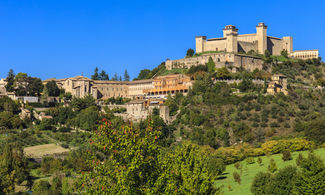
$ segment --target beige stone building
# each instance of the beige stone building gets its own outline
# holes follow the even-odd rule
[[[86,77],[82,76],[78,76],[70,78],[62,79],[50,79],[43,81],[43,85],[52,80],[56,82],[59,88],[65,89],[65,92],[69,92],[75,97],[81,98],[86,96],[90,94],[96,99],[107,99],[113,97],[124,97],[134,99],[144,98],[145,96],[156,95],[166,95],[169,93],[174,94],[177,92],[186,93],[191,85],[190,78],[184,75],[178,74],[180,75],[175,75],[159,76],[154,79],[141,80],[131,81],[106,81],[92,80]]]
[[[129,93],[128,94],[129,97],[141,97],[145,96],[144,90],[146,90],[154,88],[153,83],[153,79],[148,79],[144,80],[138,80],[129,82],[128,89]]]
[[[318,50],[311,50],[293,51],[293,39],[291,36],[287,36],[280,38],[267,35],[267,26],[263,23],[259,23],[256,27],[256,33],[248,34],[238,34],[238,29],[232,25],[227,25],[223,30],[223,37],[219,38],[213,38],[209,39],[205,36],[195,36],[196,46],[196,52],[197,56],[176,60],[166,60],[166,68],[170,70],[174,68],[189,68],[201,64],[206,64],[209,58],[211,57],[215,63],[217,68],[226,67],[234,72],[236,68],[242,67],[248,70],[252,71],[256,69],[263,69],[263,59],[256,56],[244,55],[252,50],[260,54],[264,54],[267,49],[272,55],[281,55],[282,50],[286,50],[291,57],[299,58],[303,59],[318,58]]]
[[[160,76],[156,77],[153,82],[153,88],[151,89],[144,90],[144,93],[145,91],[147,97],[152,98],[157,98],[161,97],[163,98],[169,95],[169,94],[173,95],[177,93],[180,93],[187,94],[190,87],[191,88],[192,87],[192,83],[190,77],[182,74],[173,74],[175,75]]]
[[[129,81],[112,81],[92,80],[86,77],[82,76],[76,76],[76,77],[61,79],[48,79],[42,82],[45,84],[50,81],[54,80],[57,84],[59,88],[65,89],[65,92],[69,92],[75,97],[81,98],[86,96],[86,95],[90,94],[96,99],[106,99],[112,97],[123,97],[134,98],[144,96],[143,89],[149,89],[153,87],[153,80],[147,79],[149,80]]]
[[[31,111],[29,111],[29,110],[25,108],[21,108],[21,113],[20,111],[19,116],[22,120],[27,119],[31,119],[31,118],[32,114],[31,116]]]
[[[169,110],[168,106],[163,105],[165,101],[165,99],[139,99],[135,100],[132,100],[124,105],[110,105],[108,106],[112,108],[117,107],[127,108],[125,113],[117,114],[115,115],[123,117],[124,120],[137,121],[144,120],[150,115],[151,115],[154,108],[158,108],[160,112],[159,113],[160,117],[167,123],[171,122],[171,118],[169,115]]]
[[[268,83],[267,93],[271,95],[274,95],[281,92],[285,95],[289,94],[288,93],[287,88],[287,77],[283,75],[273,75],[272,78],[271,82]]]
[[[319,56],[319,51],[317,50],[299,50],[292,52],[290,55],[291,57],[305,60],[308,59],[318,58]]]
[[[0,82],[0,95],[5,95],[7,93],[6,89],[6,85],[7,83],[5,79],[1,79]]]

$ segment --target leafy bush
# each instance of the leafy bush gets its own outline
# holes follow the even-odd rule
[[[277,166],[274,159],[272,158],[270,161],[270,163],[268,167],[268,171],[270,171],[271,173],[275,173],[273,172],[277,171]]]
[[[293,151],[308,150],[314,147],[315,146],[314,142],[299,138],[294,138],[296,139],[282,140],[274,140],[268,141],[262,144],[262,148],[264,153],[267,154],[267,153],[272,154],[276,154],[281,152],[286,149]]]
[[[260,157],[258,157],[257,161],[260,166],[262,165],[262,158]]]
[[[282,160],[285,161],[292,160],[291,154],[289,150],[287,149],[285,150],[283,150],[282,153]]]
[[[254,164],[255,162],[254,158],[252,157],[248,157],[247,159],[246,157],[246,162],[249,164]]]
[[[241,183],[241,179],[239,173],[237,172],[233,172],[233,177],[235,181],[239,184]]]

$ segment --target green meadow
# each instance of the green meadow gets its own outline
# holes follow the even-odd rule
[[[242,169],[236,169],[235,164],[228,165],[225,170],[224,174],[218,177],[217,184],[219,186],[223,185],[222,190],[224,195],[232,195],[251,194],[250,188],[254,178],[257,173],[261,171],[267,172],[271,157],[275,160],[278,170],[285,167],[289,165],[296,165],[296,159],[300,152],[304,157],[308,155],[309,151],[300,151],[298,152],[291,152],[292,160],[286,161],[282,161],[282,154],[278,154],[267,156],[261,156],[262,161],[261,166],[257,161],[258,157],[254,158],[255,163],[249,165],[245,160],[240,162]],[[314,151],[315,154],[325,160],[325,149],[321,148]],[[233,172],[237,172],[240,174],[241,182],[239,185],[234,179],[233,176]]]

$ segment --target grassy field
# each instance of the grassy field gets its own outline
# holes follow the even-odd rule
[[[44,156],[45,155],[60,154],[66,152],[67,152],[70,150],[54,144],[45,144],[43,145],[33,146],[24,148],[24,153],[25,151],[26,156],[35,158]]]
[[[256,174],[261,171],[267,171],[270,160],[272,157],[276,162],[278,170],[279,169],[289,165],[295,165],[295,160],[300,152],[304,156],[308,156],[308,151],[302,151],[298,152],[293,152],[292,155],[293,160],[287,161],[282,161],[282,154],[278,154],[267,157],[268,156],[262,156],[262,165],[260,166],[257,162],[257,158],[253,158],[255,159],[255,164],[247,164],[245,160],[240,162],[242,167],[242,171],[236,169],[234,164],[228,165],[224,174],[218,178],[217,182],[217,186],[223,185],[223,194],[228,195],[228,194],[237,195],[242,195],[251,194],[250,190],[251,184]],[[322,149],[315,150],[314,153],[319,156],[325,160],[325,148],[320,148]],[[233,174],[236,170],[241,176],[241,185],[234,181]],[[232,189],[231,192],[228,188],[229,184]]]

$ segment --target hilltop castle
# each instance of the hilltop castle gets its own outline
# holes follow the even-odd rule
[[[280,38],[269,36],[267,34],[267,26],[263,23],[259,23],[256,27],[256,33],[239,35],[236,27],[232,25],[227,25],[223,30],[223,38],[215,38],[209,39],[205,36],[195,36],[196,46],[196,54],[200,55],[197,57],[188,58],[177,60],[167,60],[166,63],[167,69],[180,68],[189,68],[195,65],[208,63],[207,62],[210,56],[215,62],[217,68],[226,67],[231,69],[235,67],[242,67],[248,70],[262,69],[263,60],[256,56],[246,55],[247,52],[254,51],[260,54],[264,54],[267,49],[271,55],[281,55],[282,50],[286,50],[289,56],[292,57],[304,59],[318,58],[318,50],[309,50],[293,51],[293,38],[290,36]]]
[[[246,53],[252,50],[264,55],[265,50],[270,51],[271,55],[281,55],[281,50],[287,50],[288,54],[293,52],[293,41],[292,37],[288,36],[280,38],[272,37],[267,35],[267,26],[263,23],[259,23],[256,27],[256,33],[252,34],[245,34],[239,35],[238,30],[235,26],[231,25],[227,25],[223,30],[223,38],[217,38],[207,39],[206,36],[198,36],[195,38],[196,42],[196,52],[199,53],[210,51],[223,51],[233,53],[245,52]]]

